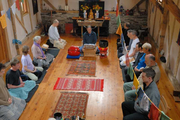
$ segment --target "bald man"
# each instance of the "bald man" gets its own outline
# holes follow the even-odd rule
[[[157,83],[159,81],[161,73],[160,74],[160,70],[156,62],[155,61],[155,56],[152,54],[147,54],[145,58],[146,68],[152,68],[155,72],[156,74],[153,80],[153,81]],[[134,101],[136,97],[136,92],[135,94],[136,90],[135,87],[133,85],[133,81],[131,82],[124,83],[123,87],[125,95],[125,101]],[[138,78],[139,82],[139,85],[140,83],[139,87],[143,88],[143,87],[142,72]]]
[[[57,28],[59,24],[59,22],[56,18],[53,22],[53,23],[50,27],[48,32],[50,43],[54,46],[52,47],[57,47],[59,49],[64,49],[64,45],[65,46],[67,42],[65,40],[61,39],[61,37],[60,36]]]
[[[96,44],[97,40],[97,36],[95,32],[93,32],[91,26],[89,26],[91,25],[87,26],[87,32],[84,33],[83,38],[83,44],[80,48],[80,51],[83,52],[82,49],[83,51],[84,44]],[[97,52],[99,52],[98,46],[97,48]]]

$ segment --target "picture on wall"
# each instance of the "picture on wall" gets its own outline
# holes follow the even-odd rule
[[[33,10],[33,14],[36,14],[38,11],[38,5],[37,0],[32,0]]]
[[[179,35],[178,36],[177,43],[180,47],[180,29],[179,31]]]

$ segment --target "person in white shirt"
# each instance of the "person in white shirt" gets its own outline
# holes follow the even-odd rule
[[[57,27],[59,24],[59,22],[56,18],[53,22],[53,23],[50,27],[48,33],[50,42],[54,45],[53,46],[58,48],[59,49],[63,49],[67,42],[65,40],[61,39],[61,38],[58,31]]]
[[[131,46],[130,51],[129,49],[128,55],[130,59],[135,56],[137,51],[136,50],[136,44],[141,41],[139,39],[137,36],[137,32],[135,30],[131,30],[131,32],[129,34],[130,39],[132,39],[133,40]],[[124,55],[119,58],[121,62],[124,61],[125,61],[125,55]]]

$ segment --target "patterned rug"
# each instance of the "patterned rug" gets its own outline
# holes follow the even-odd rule
[[[80,117],[86,114],[86,110],[88,99],[88,94],[82,93],[61,93],[60,99],[59,100],[53,113],[53,114],[57,112],[58,112],[62,113],[63,118],[69,118],[70,120],[71,116],[79,116],[80,116]]]
[[[95,76],[96,70],[96,61],[73,61],[69,70],[67,74],[68,75],[76,75],[79,76],[77,75],[88,76]]]
[[[58,78],[54,87],[54,90],[69,90],[84,91],[103,91],[104,83],[104,79],[89,79],[85,78],[87,79],[81,78]]]

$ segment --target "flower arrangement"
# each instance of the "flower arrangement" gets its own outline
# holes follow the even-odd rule
[[[82,6],[84,5],[81,5],[81,9],[80,10],[82,11],[90,9],[88,8],[90,7],[86,5]]]
[[[93,10],[98,10],[98,11],[103,8],[101,7],[97,4],[95,5],[93,5]]]

